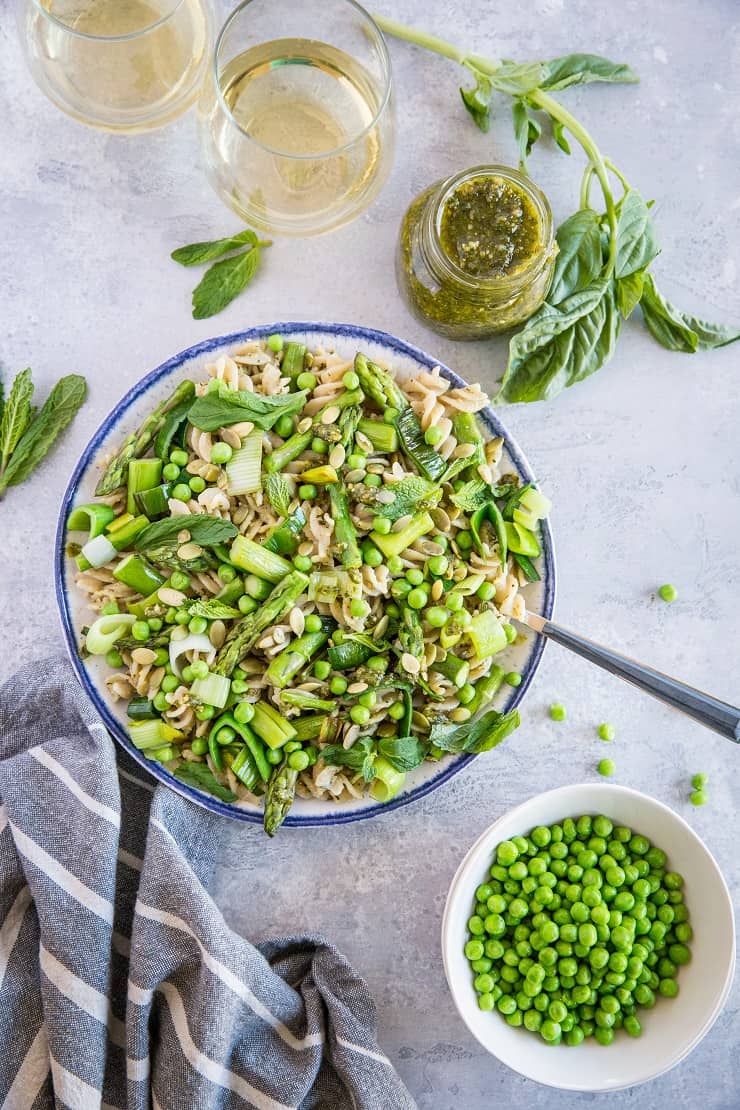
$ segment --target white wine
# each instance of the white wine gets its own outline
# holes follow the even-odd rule
[[[228,202],[251,221],[287,233],[304,233],[319,224],[318,231],[343,222],[371,200],[383,182],[385,163],[391,159],[391,129],[378,120],[382,93],[370,73],[352,56],[329,44],[303,38],[271,40],[232,58],[220,73],[220,91],[230,116],[220,110],[216,97],[206,102],[204,117],[211,133],[206,139],[220,192],[229,187]]]
[[[82,121],[113,130],[142,130],[171,121],[194,101],[208,58],[209,25],[203,0],[87,0],[42,0],[43,6],[52,18],[46,18],[30,3],[27,8],[25,33],[31,64],[42,87],[61,108]]]

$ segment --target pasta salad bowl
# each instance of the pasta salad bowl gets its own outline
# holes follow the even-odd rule
[[[436,789],[515,727],[516,711],[539,665],[544,642],[510,623],[525,607],[550,618],[556,597],[552,534],[530,465],[480,391],[423,351],[384,332],[353,325],[282,322],[204,341],[176,355],[143,377],[115,406],[82,453],[61,503],[55,547],[56,590],[65,640],[77,676],[111,734],[156,779],[207,808],[236,819],[275,827],[343,824],[395,809]],[[513,671],[521,677],[516,687],[500,680]]]

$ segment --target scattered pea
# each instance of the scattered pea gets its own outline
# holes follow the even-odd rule
[[[319,437],[314,437],[311,442],[311,450],[320,455],[328,455],[329,447],[327,442]]]
[[[521,674],[517,672],[510,672],[505,675],[505,682],[509,685],[513,687],[517,687],[521,684],[522,678]]]
[[[606,722],[599,724],[598,733],[599,738],[604,741],[612,741],[616,735],[616,730],[612,724]]]
[[[675,586],[669,583],[661,585],[658,591],[660,598],[667,603],[672,603],[678,598],[678,592]]]
[[[313,373],[305,371],[299,374],[296,379],[296,384],[299,390],[306,390],[311,391],[317,386],[317,378]]]
[[[549,714],[553,721],[563,721],[566,717],[566,711],[564,705],[557,703],[550,705]]]
[[[597,766],[598,773],[603,776],[608,777],[612,776],[616,770],[614,762],[610,759],[602,759]]]
[[[357,390],[360,385],[360,380],[355,371],[349,371],[344,374],[342,381],[346,390],[351,391]]]
[[[287,414],[283,414],[277,421],[275,425],[275,430],[278,436],[284,439],[288,438],[293,434],[294,428],[293,418]]]
[[[170,452],[170,462],[182,468],[187,466],[189,459],[187,452],[185,450],[177,448]]]
[[[691,793],[690,798],[691,804],[695,806],[701,806],[705,805],[708,799],[705,790],[696,790]]]
[[[298,491],[299,497],[303,500],[312,500],[316,498],[318,494],[317,487],[313,484],[305,483],[298,486]]]
[[[224,442],[218,442],[212,446],[211,453],[211,462],[217,465],[225,465],[230,461],[233,455],[233,450],[231,446]]]
[[[293,559],[293,564],[295,569],[303,573],[310,573],[313,568],[313,563],[310,557],[306,555],[296,555]]]

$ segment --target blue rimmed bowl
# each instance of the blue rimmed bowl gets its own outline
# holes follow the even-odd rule
[[[99,465],[183,377],[202,378],[204,363],[238,348],[248,340],[263,338],[276,332],[304,342],[310,347],[329,347],[351,358],[359,348],[374,358],[394,368],[401,381],[437,366],[457,388],[466,384],[457,374],[419,349],[384,332],[354,325],[293,322],[262,325],[234,334],[207,340],[183,351],[150,372],[121,399],[90,440],[71,477],[61,505],[55,543],[56,592],[67,649],[78,678],[111,733],[126,751],[160,782],[214,812],[248,822],[261,823],[262,809],[246,803],[228,804],[179,782],[161,765],[146,759],[127,738],[125,704],[114,702],[103,681],[109,672],[102,658],[79,658],[80,629],[95,618],[82,592],[75,589],[71,562],[65,555],[66,521],[73,505],[93,500]],[[340,824],[368,818],[400,807],[435,790],[463,768],[474,756],[447,757],[439,763],[425,763],[407,776],[406,788],[389,803],[381,804],[369,797],[346,803],[325,802],[297,798],[284,824],[295,827]],[[494,706],[506,711],[520,704],[543,655],[544,639],[529,634],[505,651],[505,665],[523,675],[519,688],[503,687]],[[551,531],[546,520],[542,525],[542,557],[537,561],[542,580],[527,587],[528,608],[549,618],[552,614],[555,596],[555,564]],[[491,438],[503,436],[509,466],[527,483],[535,480],[528,462],[495,413],[489,407],[478,414]]]

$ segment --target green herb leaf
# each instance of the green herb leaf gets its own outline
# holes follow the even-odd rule
[[[242,616],[240,611],[214,598],[209,599],[199,599],[188,605],[188,611],[191,617],[197,616],[210,620],[227,620]]]
[[[72,420],[85,399],[87,388],[85,379],[78,375],[69,375],[60,379],[53,388],[46,401],[17,444],[0,482],[0,495],[5,487],[16,485],[25,480],[46,455],[58,437]]]
[[[373,501],[373,509],[376,514],[393,521],[411,513],[436,507],[442,495],[441,485],[417,475],[412,475],[392,485],[392,490],[396,499],[390,504]]]
[[[534,144],[539,138],[542,130],[539,123],[529,112],[524,102],[520,99],[515,99],[512,105],[512,116],[515,134],[519,151],[519,167],[522,172],[527,172],[527,160]]]
[[[264,488],[273,511],[279,516],[288,518],[292,498],[290,486],[282,473],[278,472],[268,472],[264,479]]]
[[[331,712],[336,708],[336,701],[329,699],[323,699],[307,691],[299,689],[287,689],[280,692],[280,701],[288,705],[294,706],[303,709]]]
[[[177,769],[172,772],[177,779],[189,786],[203,791],[227,802],[232,802],[236,800],[236,795],[229,789],[220,784],[206,763],[183,762]]]
[[[545,73],[542,80],[538,83],[540,87],[549,91],[563,90],[574,85],[599,82],[620,83],[639,83],[639,77],[628,65],[613,62],[606,58],[592,54],[573,53],[544,63]]]
[[[616,280],[616,297],[619,310],[626,320],[640,301],[643,292],[644,282],[646,274],[646,270],[639,270]]]
[[[491,111],[491,105],[493,90],[490,79],[471,64],[465,63],[467,67],[476,79],[476,86],[472,89],[460,88],[460,93],[465,107],[481,131],[488,132],[490,127]]]
[[[345,766],[356,772],[361,772],[366,781],[371,781],[374,776],[371,768],[374,761],[374,754],[372,750],[372,742],[370,737],[359,737],[350,748],[346,749],[340,745],[325,745],[321,750],[321,757],[327,765],[340,766]]]
[[[234,523],[205,515],[183,517],[181,516],[168,518],[152,523],[141,531],[134,542],[137,550],[144,552],[177,539],[177,535],[184,530],[189,531],[192,542],[202,547],[207,547],[226,542],[234,537],[238,531]]]
[[[509,60],[504,60],[488,77],[494,89],[515,97],[525,95],[540,87],[547,74],[547,62],[536,62],[519,64]]]
[[[254,246],[258,243],[258,237],[254,231],[247,229],[231,237],[205,242],[200,242],[181,247],[172,252],[171,258],[184,266],[190,266],[199,265],[218,258],[247,244]]]
[[[31,420],[31,400],[34,390],[30,368],[26,368],[16,376],[6,403],[4,404],[2,418],[0,422],[0,476],[4,473],[11,456]]]
[[[414,737],[409,736],[398,738],[384,738],[379,741],[378,746],[379,754],[399,772],[407,772],[418,766],[424,761],[427,749],[421,741]]]
[[[567,387],[595,372],[611,357],[619,330],[620,318],[616,309],[613,282],[600,278],[586,289],[573,294],[556,307],[546,303],[510,341],[509,361],[497,398],[512,402],[549,399]]]
[[[306,391],[268,396],[244,390],[234,390],[222,384],[218,392],[207,393],[196,399],[189,411],[188,417],[191,424],[203,431],[214,431],[221,427],[248,420],[264,430],[270,430],[283,415],[291,415],[303,409],[307,395]]]
[[[615,272],[617,279],[647,268],[660,251],[651,216],[644,200],[637,190],[629,189],[620,200],[617,230],[617,242]]]
[[[492,498],[492,488],[482,479],[477,477],[465,483],[456,493],[451,494],[451,499],[456,506],[466,513],[474,512],[484,506]]]
[[[208,318],[222,311],[234,298],[240,294],[255,275],[260,262],[260,248],[254,245],[247,251],[216,263],[208,269],[192,295],[193,318],[198,319]]]
[[[567,138],[565,128],[561,121],[551,117],[552,123],[553,138],[558,147],[567,155],[571,155],[571,150],[569,142]]]
[[[658,290],[652,277],[648,272],[645,276],[640,305],[646,325],[656,341],[668,349],[687,353],[709,350],[724,346],[740,339],[740,329],[708,322],[683,312],[666,299]]]
[[[429,742],[447,752],[477,754],[491,749],[499,744],[519,726],[521,718],[517,709],[504,714],[495,710],[489,710],[471,723],[458,726],[441,717],[437,718],[432,722]]]
[[[597,214],[591,209],[581,209],[563,222],[558,229],[556,235],[559,251],[556,258],[552,281],[547,300],[550,305],[559,305],[568,296],[591,285],[601,272],[603,263],[600,222]]]

